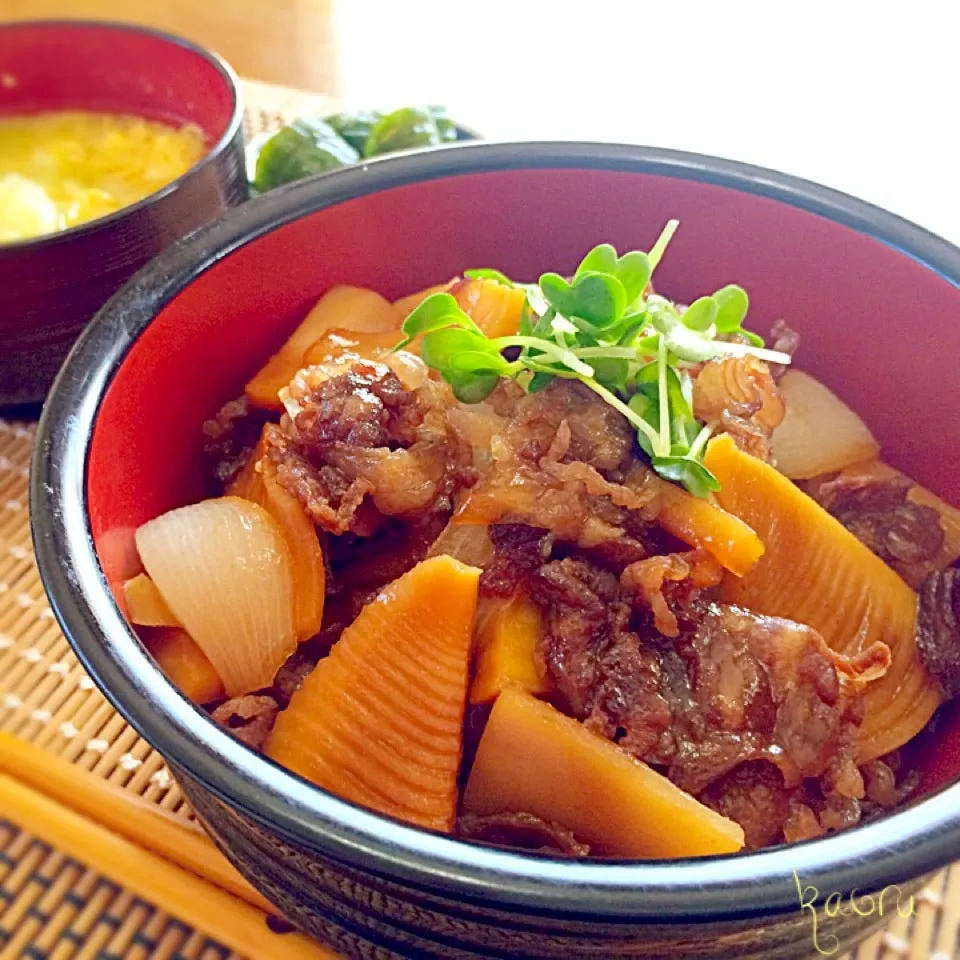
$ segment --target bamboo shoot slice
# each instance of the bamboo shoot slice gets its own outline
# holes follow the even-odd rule
[[[545,695],[553,688],[536,651],[544,630],[542,614],[536,603],[524,592],[519,592],[508,598],[493,597],[481,600],[478,608],[476,629],[477,663],[475,675],[470,691],[470,702],[474,704],[492,703],[505,689],[519,689],[534,695]]]
[[[745,842],[741,826],[711,810],[645,764],[549,705],[521,691],[505,690],[497,699],[483,734],[464,795],[464,811],[480,815],[524,811],[566,827],[598,856],[645,858],[691,857],[738,852]]]
[[[450,291],[462,309],[472,318],[488,337],[493,338],[513,335],[518,332],[521,312],[527,295],[523,288],[506,286],[494,280],[483,278],[464,279],[452,287]]]
[[[342,798],[429,829],[450,832],[454,823],[470,652],[480,571],[443,555],[423,561],[387,587],[360,612],[325,659],[321,660],[278,718],[266,748],[267,754],[279,763]]]
[[[902,579],[813,500],[773,467],[739,450],[730,436],[720,436],[709,443],[704,463],[722,485],[717,497],[723,507],[747,522],[764,541],[766,553],[743,579],[727,578],[724,587],[727,600],[762,614],[787,618],[815,628],[833,650],[852,657],[880,640],[890,647],[893,662],[887,674],[869,685],[864,694],[866,714],[859,732],[859,760],[863,762],[883,755],[906,743],[925,726],[942,700],[941,690],[922,664],[915,639],[917,595]]]
[[[737,576],[743,576],[763,555],[764,545],[760,537],[747,523],[708,500],[694,496],[681,487],[651,474],[651,482],[656,484],[660,505],[658,523],[669,533],[688,545],[706,550],[726,569]]]

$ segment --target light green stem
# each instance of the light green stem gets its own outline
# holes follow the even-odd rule
[[[511,346],[530,347],[540,351],[557,362],[562,363],[569,367],[580,376],[593,376],[594,371],[589,365],[579,359],[575,353],[569,349],[560,347],[548,340],[536,337],[516,335],[517,336],[502,337],[491,341],[499,352]]]
[[[666,447],[666,451],[663,455],[669,454],[670,444],[670,425],[667,378],[667,354],[665,338],[661,337],[658,348],[658,388],[659,410],[659,430],[661,441],[661,447]]]
[[[648,258],[650,265],[651,273],[655,270],[679,225],[679,221],[674,219],[668,221],[653,247],[648,254]]]
[[[688,455],[691,459],[697,459],[705,446],[713,431],[713,427],[708,424],[703,427],[694,441],[690,448]]]

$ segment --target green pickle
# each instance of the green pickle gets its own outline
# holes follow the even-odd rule
[[[409,107],[397,110],[381,118],[373,128],[366,143],[365,156],[371,156],[438,145],[456,140],[456,128],[443,109],[438,107],[416,108]]]
[[[357,162],[360,158],[358,151],[336,133],[334,128],[322,120],[313,118],[301,118],[281,130],[264,143],[256,162],[256,171],[253,186],[260,192],[266,192],[278,186]]]
[[[383,115],[381,111],[358,111],[338,113],[329,116],[324,119],[339,136],[352,146],[361,156],[365,154],[366,143],[372,130]]]
[[[340,112],[323,119],[307,117],[300,118],[264,141],[257,154],[256,141],[249,146],[250,163],[255,169],[251,188],[258,194],[267,192],[279,186],[356,163],[360,158],[437,145],[457,140],[457,129],[442,106],[428,106],[421,108],[402,108],[386,115],[376,111]]]

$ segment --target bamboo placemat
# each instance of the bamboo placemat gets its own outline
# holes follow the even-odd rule
[[[65,759],[183,818],[191,819],[190,811],[161,757],[136,735],[96,689],[65,641],[47,604],[32,553],[27,503],[27,477],[34,425],[0,420],[0,729]],[[8,821],[0,809],[0,960],[281,960],[285,955],[283,937],[278,935],[276,948],[246,959],[207,936],[203,911],[186,909],[173,916]],[[952,960],[960,954],[960,865],[938,875],[917,898],[915,916],[895,919],[886,930],[867,940],[849,960]],[[261,84],[247,84],[247,134],[277,127],[290,117],[310,111],[325,113],[337,107],[330,99]]]

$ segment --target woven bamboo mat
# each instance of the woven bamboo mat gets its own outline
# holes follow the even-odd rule
[[[64,639],[47,604],[32,554],[27,503],[27,479],[33,424],[0,421],[0,729],[67,760],[187,820],[191,814],[163,761],[112,709],[87,676]],[[203,910],[185,908],[175,917],[8,821],[0,808],[0,960],[246,960],[207,935]],[[942,873],[917,897],[915,916],[895,919],[887,929],[868,940],[849,960],[951,960],[960,954],[960,865]],[[286,119],[306,111],[326,112],[335,106],[330,100],[260,84],[248,84],[247,135],[278,126]],[[283,938],[277,935],[275,948],[262,948],[250,960],[281,960],[286,954]]]

